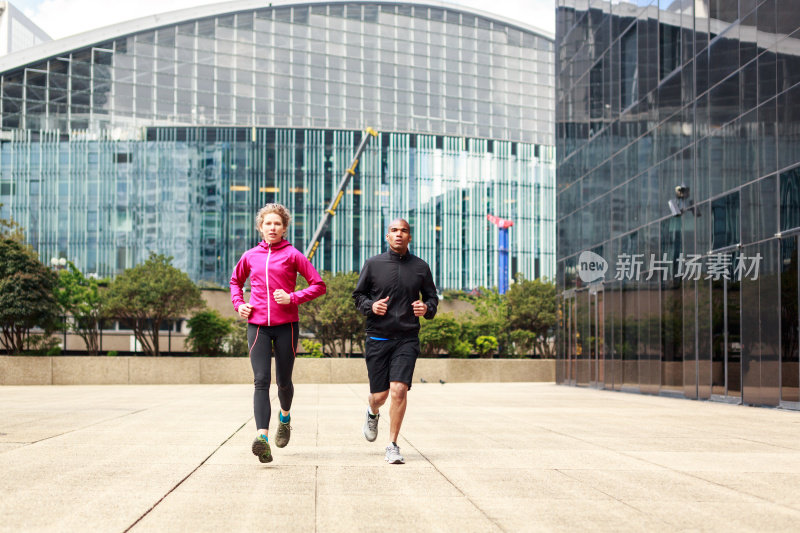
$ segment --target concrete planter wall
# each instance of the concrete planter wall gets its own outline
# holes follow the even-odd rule
[[[248,358],[167,357],[43,356],[39,357],[19,356],[0,356],[0,385],[51,385],[120,384],[209,384],[252,383],[252,372]],[[418,383],[421,378],[431,382],[445,381],[450,382],[555,382],[555,360],[505,359],[421,359],[417,360],[414,378]],[[297,358],[293,375],[294,383],[367,383],[366,367],[363,359],[313,358]]]

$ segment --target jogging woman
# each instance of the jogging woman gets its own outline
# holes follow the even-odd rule
[[[270,357],[275,356],[276,381],[280,406],[279,421],[274,443],[280,449],[288,444],[291,432],[290,411],[294,391],[292,376],[298,338],[298,305],[325,294],[326,287],[319,274],[307,258],[284,238],[291,217],[284,205],[272,203],[260,208],[256,217],[256,227],[264,240],[243,254],[232,274],[230,285],[232,304],[240,316],[248,320],[247,334],[250,360],[254,374],[254,407],[257,435],[252,445],[252,451],[263,464],[272,461],[268,435],[271,410],[269,395],[270,377]],[[310,283],[305,290],[294,291],[298,272]],[[251,285],[250,303],[244,302],[243,287],[249,276]]]

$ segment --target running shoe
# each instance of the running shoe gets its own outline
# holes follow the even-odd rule
[[[276,446],[279,448],[285,447],[288,443],[290,439],[291,433],[291,427],[288,422],[279,422],[274,441]]]
[[[368,408],[365,421],[362,430],[365,437],[367,441],[372,442],[376,440],[378,433],[378,422],[380,414],[376,415],[374,418],[370,417],[370,412]]]
[[[399,447],[395,445],[391,444],[386,447],[385,460],[391,464],[404,464],[404,459],[400,452]]]
[[[272,461],[272,457],[269,443],[267,441],[263,435],[259,435],[252,443],[252,451],[254,455],[258,456],[260,463],[268,463]]]

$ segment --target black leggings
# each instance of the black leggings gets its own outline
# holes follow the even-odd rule
[[[249,323],[247,332],[250,360],[254,374],[254,410],[257,429],[269,429],[271,410],[269,392],[271,373],[270,360],[273,352],[275,356],[276,382],[281,410],[290,411],[294,389],[291,379],[296,352],[298,336],[298,322],[294,322],[275,326],[260,326]]]

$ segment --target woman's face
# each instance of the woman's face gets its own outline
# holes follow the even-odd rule
[[[268,243],[273,244],[277,243],[282,239],[286,229],[280,216],[276,213],[269,213],[264,216],[260,229],[263,239]]]

